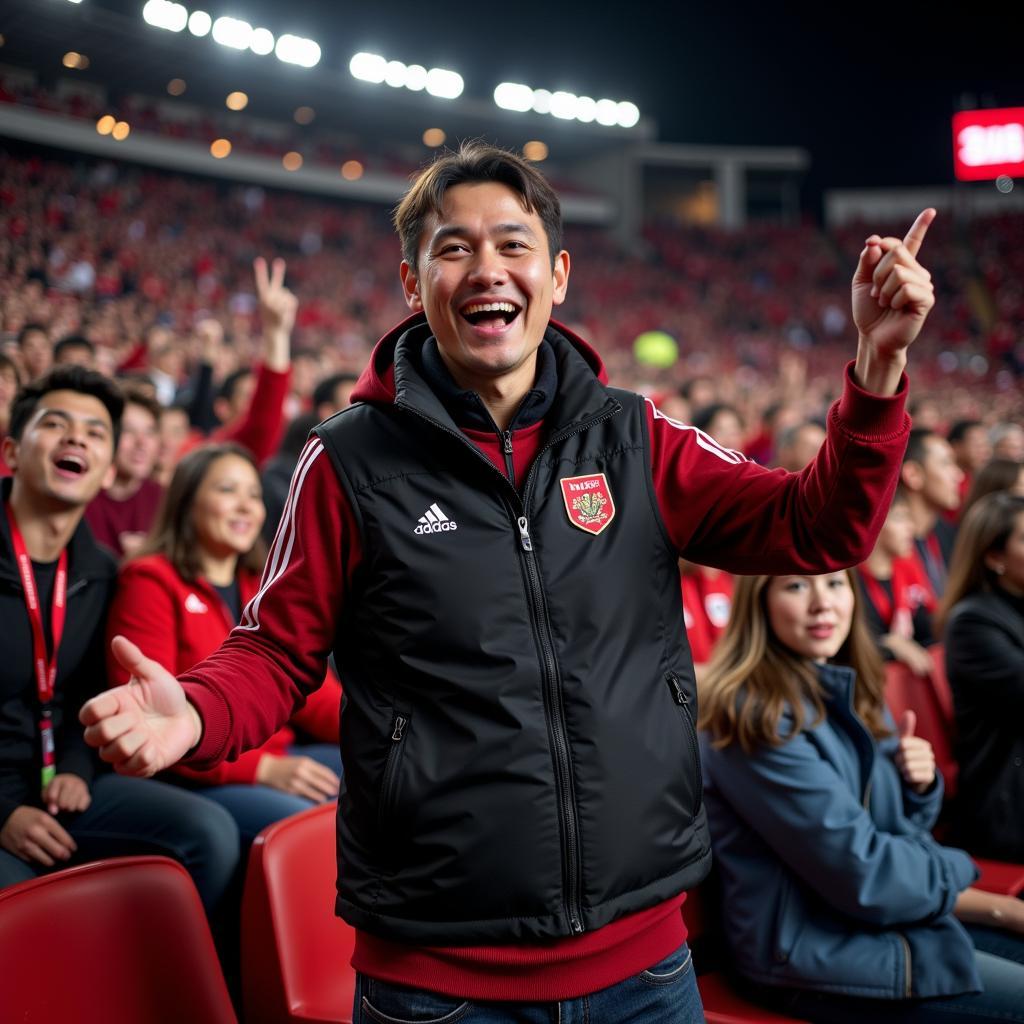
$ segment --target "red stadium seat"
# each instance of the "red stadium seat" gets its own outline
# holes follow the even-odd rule
[[[266,828],[257,837],[251,849],[242,908],[242,988],[246,1024],[284,1024],[298,1021],[307,1024],[351,1024],[355,977],[349,963],[354,943],[354,931],[333,913],[337,868],[334,825],[337,805],[331,802],[282,820]]]
[[[957,791],[958,767],[954,754],[955,730],[955,714],[952,693],[945,675],[944,648],[938,645],[929,649],[936,668],[931,678],[915,675],[906,665],[890,661],[886,666],[886,702],[897,721],[905,710],[914,710],[917,716],[916,732],[932,744],[938,766],[944,778],[947,799],[951,799]],[[974,858],[982,875],[974,886],[987,891],[1015,896],[1024,891],[1024,865]]]
[[[734,992],[722,972],[699,973],[697,979],[707,1024],[798,1024],[799,1019],[778,1014],[749,1002]],[[705,932],[706,910],[700,889],[688,893],[683,909],[690,944],[698,941]]]
[[[200,900],[189,875],[177,862],[162,857],[144,856],[98,861],[47,875],[0,890],[0,961],[3,971],[0,1017],[5,1021],[34,1024],[73,1021],[77,1024],[237,1024]]]

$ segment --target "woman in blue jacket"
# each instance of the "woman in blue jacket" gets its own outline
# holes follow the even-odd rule
[[[915,735],[912,711],[896,727],[883,702],[883,668],[863,623],[851,574],[847,571],[820,576],[744,577],[738,580],[731,619],[703,687],[700,723],[706,801],[714,851],[723,882],[723,920],[737,970],[758,1001],[812,1021],[1024,1020],[1024,903],[970,888],[978,873],[966,852],[939,845],[929,833],[942,803],[942,784],[929,743]]]

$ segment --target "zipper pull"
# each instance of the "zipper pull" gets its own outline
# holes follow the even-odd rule
[[[513,454],[512,439],[511,430],[507,430],[502,433],[504,454],[509,455]]]
[[[528,527],[528,522],[526,517],[519,517],[517,521],[520,533],[522,546],[525,551],[532,551],[533,549]]]
[[[395,720],[395,724],[393,733],[391,739],[396,742],[401,741],[403,732],[408,720],[404,717],[398,716]]]
[[[688,699],[678,679],[678,677],[670,673],[667,677],[669,683],[672,690],[674,699],[677,704],[685,707],[688,703]]]
[[[576,918],[572,917],[570,920],[571,931],[575,934],[580,934],[584,931],[582,923]]]

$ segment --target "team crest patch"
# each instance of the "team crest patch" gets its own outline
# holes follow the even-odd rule
[[[615,516],[615,506],[605,474],[601,473],[560,479],[560,484],[567,514],[571,523],[580,529],[595,535],[600,534],[611,522]]]

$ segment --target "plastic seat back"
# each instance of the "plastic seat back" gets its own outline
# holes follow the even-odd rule
[[[22,1024],[52,1024],[56,1021],[73,1021],[77,1024],[235,1024],[235,1017],[200,900],[188,872],[176,862],[164,857],[144,856],[98,861],[47,875],[0,890],[0,962],[4,974],[0,993],[1,1019]]]
[[[257,837],[251,849],[242,910],[242,982],[246,1024],[281,1024],[288,1021],[347,1023],[351,1021],[355,976],[350,964],[355,932],[334,914],[337,867],[335,848],[336,803],[329,803],[272,824]]]

